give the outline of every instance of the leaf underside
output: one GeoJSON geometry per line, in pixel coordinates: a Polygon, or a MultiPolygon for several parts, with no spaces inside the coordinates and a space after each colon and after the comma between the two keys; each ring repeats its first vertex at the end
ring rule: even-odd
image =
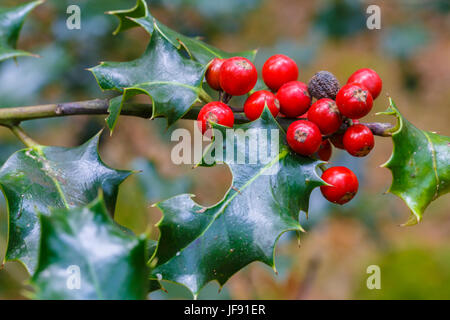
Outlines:
{"type": "Polygon", "coordinates": [[[393,181],[388,191],[400,197],[407,205],[411,211],[411,215],[408,221],[403,225],[414,225],[421,221],[425,210],[431,202],[450,191],[450,137],[440,135],[418,129],[403,117],[397,108],[394,102],[390,98],[390,106],[387,111],[380,114],[394,115],[397,119],[397,125],[392,134],[394,146],[393,152],[390,158],[383,166],[387,168],[391,171],[393,177],[393,181]]]}
{"type": "MultiPolygon", "coordinates": [[[[298,232],[302,230],[299,220],[300,211],[307,212],[309,197],[313,189],[323,184],[316,172],[317,166],[322,162],[299,156],[291,152],[286,144],[279,136],[283,136],[282,130],[266,107],[261,117],[256,121],[238,126],[226,140],[225,157],[233,151],[236,158],[240,155],[244,157],[246,164],[237,164],[231,159],[225,160],[233,175],[232,185],[222,201],[211,207],[204,207],[194,202],[188,194],[177,196],[157,204],[163,213],[163,218],[158,224],[160,231],[159,245],[153,260],[158,262],[153,270],[151,280],[165,280],[179,283],[187,287],[195,296],[208,281],[217,280],[221,286],[236,272],[254,261],[261,261],[275,268],[274,255],[277,240],[284,232],[292,230],[298,232]],[[238,145],[235,138],[248,134],[274,134],[278,133],[276,137],[280,149],[270,153],[271,148],[258,139],[259,151],[270,156],[264,161],[260,158],[250,163],[255,151],[238,145]]],[[[214,125],[216,129],[223,131],[227,128],[214,125]]],[[[217,153],[211,152],[213,160],[217,160],[217,153]]]]}
{"type": "Polygon", "coordinates": [[[20,32],[26,17],[36,6],[40,5],[43,1],[39,0],[11,8],[0,8],[0,61],[21,56],[32,56],[31,53],[21,50],[17,50],[16,47],[20,32]]]}
{"type": "Polygon", "coordinates": [[[9,227],[6,260],[15,260],[21,262],[26,268],[30,274],[34,273],[37,261],[40,233],[40,225],[37,212],[44,214],[49,212],[50,208],[69,208],[86,205],[98,197],[99,190],[103,191],[106,204],[111,214],[113,213],[118,191],[118,186],[132,172],[115,170],[106,166],[99,157],[97,148],[100,134],[85,144],[77,148],[46,147],[36,150],[30,148],[19,151],[12,155],[0,169],[0,186],[7,200],[9,227]]]}
{"type": "Polygon", "coordinates": [[[38,266],[31,282],[37,292],[32,296],[36,299],[84,299],[111,299],[118,300],[145,299],[148,288],[148,269],[146,264],[147,250],[147,240],[141,236],[140,238],[123,231],[109,216],[102,197],[86,206],[73,209],[55,209],[50,214],[41,215],[42,234],[38,266]]]}

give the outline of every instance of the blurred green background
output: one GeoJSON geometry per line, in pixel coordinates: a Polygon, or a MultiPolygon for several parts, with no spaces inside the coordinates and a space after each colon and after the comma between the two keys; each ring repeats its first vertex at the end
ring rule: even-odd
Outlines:
{"type": "MultiPolygon", "coordinates": [[[[342,84],[358,68],[367,67],[375,69],[383,78],[383,93],[375,102],[374,111],[365,121],[393,121],[386,117],[373,115],[387,107],[386,94],[390,94],[406,117],[420,128],[450,136],[450,4],[448,0],[425,1],[413,0],[379,1],[221,0],[148,0],[152,12],[160,21],[187,35],[201,36],[208,42],[222,49],[231,51],[259,48],[256,64],[259,70],[270,55],[277,53],[287,54],[296,60],[300,69],[300,81],[307,82],[316,71],[327,70],[335,74],[342,84]],[[381,6],[381,30],[367,30],[366,25],[366,9],[371,3],[381,6]]],[[[337,164],[344,164],[356,172],[361,182],[360,192],[350,204],[342,207],[325,202],[317,189],[312,195],[309,221],[302,217],[302,223],[308,232],[302,236],[300,249],[292,235],[283,235],[277,250],[277,275],[260,263],[252,264],[233,277],[218,294],[218,284],[211,283],[199,294],[201,299],[450,299],[450,197],[444,196],[430,206],[421,225],[405,228],[399,227],[409,216],[407,206],[391,194],[383,194],[390,184],[391,174],[379,166],[389,158],[393,143],[388,139],[378,137],[376,147],[366,159],[354,159],[335,149],[332,161],[337,164]],[[381,290],[369,290],[366,286],[368,265],[379,265],[381,269],[381,290]]],[[[144,51],[149,39],[145,32],[137,28],[116,36],[111,36],[117,21],[103,12],[111,10],[132,8],[134,0],[81,0],[74,2],[82,8],[82,30],[67,30],[66,25],[66,9],[74,1],[48,0],[31,14],[24,26],[19,43],[20,48],[39,54],[41,59],[24,58],[0,63],[0,107],[5,107],[110,97],[100,91],[92,75],[85,69],[105,60],[125,61],[137,58],[144,51]]],[[[207,206],[220,200],[230,185],[231,175],[225,166],[192,169],[188,166],[175,166],[170,161],[170,131],[165,131],[165,120],[152,121],[123,117],[113,136],[103,134],[100,152],[105,162],[114,167],[143,170],[124,183],[119,196],[116,217],[119,222],[138,233],[148,231],[156,240],[159,231],[153,226],[161,217],[160,212],[150,206],[153,202],[184,192],[194,193],[198,202],[207,206]]],[[[40,143],[48,145],[75,146],[90,138],[104,126],[104,117],[80,117],[27,122],[25,127],[40,143]]],[[[27,276],[20,264],[9,262],[0,271],[0,299],[22,299],[27,276]]],[[[21,147],[7,130],[0,129],[0,164],[21,147]]],[[[150,294],[151,299],[191,298],[187,290],[179,286],[166,284],[167,293],[161,291],[150,294]]],[[[6,224],[5,202],[0,199],[0,257],[4,255],[6,224]]],[[[16,5],[25,1],[1,0],[1,6],[16,5]]],[[[176,125],[192,129],[191,122],[183,120],[176,125]]]]}

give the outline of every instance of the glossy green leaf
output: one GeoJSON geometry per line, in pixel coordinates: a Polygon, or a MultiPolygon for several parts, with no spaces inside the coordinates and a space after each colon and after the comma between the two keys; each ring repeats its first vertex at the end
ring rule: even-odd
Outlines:
{"type": "Polygon", "coordinates": [[[194,38],[183,35],[173,30],[156,20],[151,14],[145,0],[138,0],[136,6],[128,10],[111,11],[109,14],[117,16],[119,20],[119,24],[114,33],[116,34],[122,31],[138,26],[143,27],[150,35],[153,34],[154,28],[154,23],[156,23],[162,33],[173,45],[179,49],[185,49],[190,56],[199,62],[205,65],[210,62],[213,58],[227,58],[235,56],[241,56],[253,61],[257,52],[256,50],[230,53],[224,51],[205,43],[197,38],[194,38]]]}
{"type": "Polygon", "coordinates": [[[185,58],[179,52],[156,28],[149,45],[143,56],[136,60],[128,62],[104,62],[91,70],[96,78],[100,87],[104,90],[118,90],[123,96],[112,99],[109,110],[110,115],[107,120],[108,127],[113,131],[124,102],[133,96],[139,94],[145,94],[152,98],[153,106],[153,117],[165,116],[170,126],[185,114],[196,101],[200,101],[200,97],[207,101],[202,86],[202,82],[206,68],[199,63],[185,58]]]}
{"type": "Polygon", "coordinates": [[[111,214],[113,213],[117,196],[119,184],[130,175],[131,171],[120,171],[109,168],[100,159],[97,148],[99,139],[99,134],[85,144],[75,148],[51,147],[41,147],[37,149],[24,149],[13,154],[0,169],[0,186],[7,200],[9,223],[9,235],[6,256],[6,260],[17,260],[24,264],[28,271],[33,274],[37,261],[40,232],[40,225],[37,213],[48,213],[50,208],[68,208],[86,205],[97,197],[99,190],[103,190],[106,204],[111,214]]]}
{"type": "MultiPolygon", "coordinates": [[[[220,202],[210,207],[204,207],[194,202],[188,194],[177,196],[157,204],[163,213],[163,218],[158,224],[161,233],[158,248],[153,261],[157,263],[152,272],[152,279],[173,281],[184,285],[196,295],[207,282],[217,280],[221,286],[237,271],[254,261],[261,261],[275,268],[274,253],[278,238],[286,231],[301,231],[299,216],[300,211],[307,212],[310,194],[314,188],[324,184],[315,171],[321,162],[297,155],[290,150],[284,141],[285,134],[266,107],[261,117],[253,122],[237,126],[225,140],[225,161],[233,175],[232,186],[220,202]],[[255,146],[255,140],[245,145],[236,142],[246,134],[252,136],[260,134],[264,137],[273,137],[279,144],[279,148],[270,147],[271,143],[264,144],[262,138],[257,141],[260,150],[251,150],[250,146],[255,146]],[[233,161],[231,154],[237,159],[245,159],[244,163],[233,161]],[[256,156],[255,152],[269,156],[265,160],[260,156],[256,156]]],[[[212,147],[205,153],[213,155],[212,160],[220,159],[217,152],[212,147]]],[[[226,127],[214,126],[224,132],[226,127]]],[[[204,157],[205,164],[208,158],[204,157]]]]}
{"type": "Polygon", "coordinates": [[[383,166],[389,169],[393,176],[393,182],[388,191],[398,196],[407,204],[411,211],[411,215],[405,225],[413,225],[421,221],[424,211],[432,201],[445,194],[450,191],[450,137],[440,135],[418,129],[403,117],[391,99],[390,100],[390,106],[387,111],[381,114],[394,115],[397,119],[397,125],[393,130],[392,137],[394,145],[393,153],[390,158],[383,166]]]}
{"type": "Polygon", "coordinates": [[[32,54],[28,52],[16,49],[16,46],[22,26],[26,17],[36,6],[40,5],[44,1],[40,0],[9,8],[0,7],[0,61],[21,56],[31,56],[32,54]]]}
{"type": "Polygon", "coordinates": [[[72,209],[54,209],[49,215],[45,214],[40,216],[42,234],[38,265],[31,282],[36,290],[33,298],[40,299],[89,299],[118,299],[122,300],[139,299],[145,299],[148,288],[147,247],[147,239],[143,237],[137,237],[124,232],[110,217],[101,196],[100,198],[86,206],[72,209]]]}

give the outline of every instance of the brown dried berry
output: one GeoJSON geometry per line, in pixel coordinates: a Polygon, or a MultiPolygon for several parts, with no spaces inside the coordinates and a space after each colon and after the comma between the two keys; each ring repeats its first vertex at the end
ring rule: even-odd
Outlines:
{"type": "Polygon", "coordinates": [[[334,100],[340,88],[339,82],[333,74],[327,71],[319,71],[311,78],[308,84],[308,90],[311,96],[317,99],[328,98],[334,100]]]}

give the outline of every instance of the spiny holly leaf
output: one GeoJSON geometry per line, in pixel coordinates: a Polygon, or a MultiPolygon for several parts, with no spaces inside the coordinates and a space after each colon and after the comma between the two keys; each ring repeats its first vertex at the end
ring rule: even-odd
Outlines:
{"type": "MultiPolygon", "coordinates": [[[[274,255],[277,240],[284,232],[292,230],[298,232],[302,230],[299,221],[300,210],[307,212],[310,194],[314,188],[324,184],[316,172],[317,166],[322,162],[299,156],[291,152],[281,137],[285,135],[266,107],[260,118],[253,122],[237,126],[224,140],[226,162],[233,174],[232,185],[222,201],[210,207],[204,207],[194,202],[188,194],[180,195],[155,205],[163,211],[163,218],[158,224],[161,233],[158,248],[154,258],[156,265],[152,272],[152,279],[173,281],[184,285],[196,295],[207,282],[217,280],[221,286],[236,272],[253,261],[261,261],[275,268],[274,255]],[[247,146],[237,142],[246,136],[254,138],[261,134],[258,140],[250,140],[247,146]],[[279,145],[279,149],[266,142],[265,137],[273,138],[279,145]],[[261,155],[268,155],[265,162],[261,155]],[[253,150],[254,146],[259,146],[259,150],[253,150]],[[245,160],[236,162],[233,158],[245,160]]],[[[208,151],[214,161],[219,160],[218,149],[208,151]]],[[[224,134],[226,127],[213,125],[224,134]]]]}
{"type": "Polygon", "coordinates": [[[398,196],[407,204],[412,213],[405,225],[413,225],[421,221],[424,212],[428,205],[434,200],[450,191],[450,137],[440,135],[418,129],[408,121],[401,115],[392,99],[390,99],[390,108],[381,114],[394,115],[397,119],[397,126],[393,130],[392,137],[394,145],[393,153],[390,158],[383,166],[389,169],[392,173],[393,177],[393,181],[389,191],[398,196]]]}
{"type": "Polygon", "coordinates": [[[226,52],[205,43],[197,38],[188,37],[173,30],[154,19],[149,10],[145,0],[138,0],[136,6],[128,10],[111,11],[109,14],[117,16],[119,20],[119,25],[113,34],[138,26],[142,27],[151,35],[154,30],[154,23],[156,23],[163,34],[173,45],[179,49],[185,49],[190,56],[199,62],[205,65],[210,62],[213,58],[229,58],[235,56],[241,56],[253,61],[257,52],[256,50],[231,53],[226,52]]]}
{"type": "Polygon", "coordinates": [[[107,120],[109,128],[113,130],[124,102],[131,97],[138,94],[146,94],[151,97],[153,104],[153,117],[163,116],[167,118],[169,126],[182,117],[201,96],[205,100],[209,99],[207,94],[202,90],[202,81],[206,70],[204,66],[194,61],[184,58],[180,53],[156,28],[146,52],[139,59],[129,62],[105,62],[91,69],[98,82],[99,86],[104,90],[117,90],[123,93],[121,97],[117,97],[111,101],[109,110],[110,114],[107,120]]]}
{"type": "Polygon", "coordinates": [[[0,186],[7,200],[9,221],[9,236],[6,256],[6,260],[17,260],[24,264],[30,274],[34,273],[37,261],[40,232],[40,226],[37,212],[48,213],[50,208],[68,208],[87,204],[97,197],[99,189],[103,190],[107,207],[111,214],[113,213],[117,196],[119,184],[130,175],[131,171],[120,171],[109,168],[100,159],[97,148],[100,134],[85,144],[75,148],[50,147],[30,148],[19,151],[12,155],[0,169],[0,186]]]}
{"type": "Polygon", "coordinates": [[[0,61],[21,56],[32,56],[32,54],[28,52],[16,49],[16,45],[18,40],[19,34],[25,19],[29,12],[33,10],[37,6],[44,2],[39,0],[11,8],[6,8],[0,7],[0,61]]]}
{"type": "Polygon", "coordinates": [[[122,230],[109,216],[102,197],[86,206],[72,209],[56,209],[51,211],[50,215],[44,214],[40,216],[42,235],[40,245],[39,259],[37,269],[31,281],[37,291],[33,296],[37,299],[118,299],[125,300],[145,298],[148,290],[148,278],[146,238],[130,235],[122,230]]]}

